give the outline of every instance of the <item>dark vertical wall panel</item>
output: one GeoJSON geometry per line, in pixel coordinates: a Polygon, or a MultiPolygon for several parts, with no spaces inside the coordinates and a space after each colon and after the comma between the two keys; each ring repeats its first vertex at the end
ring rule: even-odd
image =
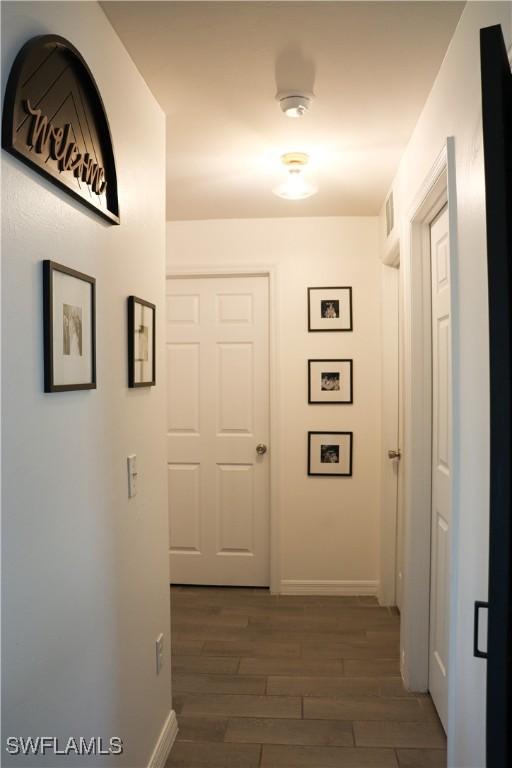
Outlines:
{"type": "Polygon", "coordinates": [[[511,519],[512,497],[512,115],[512,76],[500,25],[481,29],[482,100],[485,166],[490,336],[491,455],[488,654],[487,687],[487,768],[509,768],[512,764],[512,686],[512,528],[511,519]]]}

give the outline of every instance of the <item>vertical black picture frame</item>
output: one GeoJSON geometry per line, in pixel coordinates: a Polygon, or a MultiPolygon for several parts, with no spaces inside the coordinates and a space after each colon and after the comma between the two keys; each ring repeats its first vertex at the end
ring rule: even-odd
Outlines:
{"type": "Polygon", "coordinates": [[[156,305],[138,297],[132,295],[127,298],[128,324],[128,384],[129,388],[149,387],[156,385],[156,305]],[[135,322],[135,313],[137,304],[150,309],[152,312],[152,334],[151,353],[152,357],[151,364],[151,374],[149,378],[142,380],[137,376],[135,355],[136,351],[135,336],[136,331],[135,322]]]}
{"type": "Polygon", "coordinates": [[[43,260],[43,325],[44,367],[44,393],[50,393],[92,389],[96,389],[96,282],[95,278],[50,260],[43,260]],[[55,297],[54,282],[55,273],[60,273],[89,284],[90,288],[90,325],[87,332],[90,333],[90,362],[91,376],[89,381],[59,384],[56,380],[54,348],[54,336],[57,330],[54,326],[54,314],[53,310],[55,297]]]}

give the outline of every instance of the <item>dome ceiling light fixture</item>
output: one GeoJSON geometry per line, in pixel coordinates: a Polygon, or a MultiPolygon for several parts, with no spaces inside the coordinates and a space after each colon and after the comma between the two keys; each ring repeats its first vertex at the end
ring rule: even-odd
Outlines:
{"type": "Polygon", "coordinates": [[[291,91],[279,92],[276,96],[282,111],[287,117],[294,118],[302,117],[308,110],[314,97],[313,93],[302,92],[299,90],[293,90],[291,91]]]}
{"type": "Polygon", "coordinates": [[[274,194],[285,199],[296,200],[308,198],[318,191],[316,187],[305,180],[303,173],[305,167],[309,161],[309,157],[306,153],[296,152],[291,152],[282,155],[281,160],[288,173],[288,177],[286,181],[273,190],[274,194]]]}

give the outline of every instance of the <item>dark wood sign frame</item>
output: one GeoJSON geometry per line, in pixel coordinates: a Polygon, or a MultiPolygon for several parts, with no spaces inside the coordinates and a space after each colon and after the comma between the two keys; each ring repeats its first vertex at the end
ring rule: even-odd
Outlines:
{"type": "Polygon", "coordinates": [[[42,35],[30,39],[20,50],[13,64],[6,87],[2,126],[2,147],[7,151],[111,223],[120,224],[116,168],[109,124],[101,96],[91,71],[78,50],[66,39],[56,35],[42,35]]]}

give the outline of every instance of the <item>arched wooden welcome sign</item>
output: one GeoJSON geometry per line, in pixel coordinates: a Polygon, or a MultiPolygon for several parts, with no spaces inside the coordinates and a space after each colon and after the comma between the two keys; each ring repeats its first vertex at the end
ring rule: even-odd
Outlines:
{"type": "Polygon", "coordinates": [[[3,148],[52,181],[111,223],[119,224],[119,213],[116,170],[110,130],[103,103],[91,71],[77,49],[64,38],[54,35],[45,35],[32,38],[22,47],[15,60],[8,79],[4,103],[2,131],[2,144],[3,148]]]}

